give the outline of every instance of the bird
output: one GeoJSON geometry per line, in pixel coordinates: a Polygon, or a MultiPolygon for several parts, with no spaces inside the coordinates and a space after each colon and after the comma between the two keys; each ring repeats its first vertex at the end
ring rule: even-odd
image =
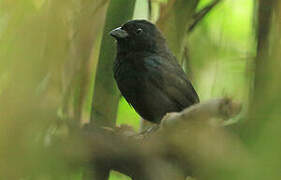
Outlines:
{"type": "Polygon", "coordinates": [[[116,39],[117,45],[117,54],[113,64],[113,70],[114,78],[121,93],[121,94],[142,118],[151,122],[158,124],[160,123],[162,118],[168,113],[173,112],[179,112],[188,107],[199,102],[199,98],[193,86],[182,68],[179,64],[176,58],[168,47],[165,39],[156,25],[146,20],[131,20],[114,29],[109,34],[116,39]]]}

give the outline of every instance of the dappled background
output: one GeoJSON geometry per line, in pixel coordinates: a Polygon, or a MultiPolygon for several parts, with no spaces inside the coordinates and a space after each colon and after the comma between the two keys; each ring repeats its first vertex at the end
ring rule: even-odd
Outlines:
{"type": "MultiPolygon", "coordinates": [[[[131,19],[147,19],[157,24],[167,39],[168,44],[192,81],[202,101],[220,97],[230,97],[242,103],[244,108],[239,116],[231,121],[243,124],[230,129],[239,137],[254,160],[254,166],[240,166],[236,164],[224,169],[222,164],[217,165],[224,171],[213,172],[211,179],[280,179],[281,158],[280,149],[280,107],[281,103],[279,74],[280,66],[280,34],[281,4],[279,0],[212,0],[84,0],[1,0],[0,5],[0,179],[62,179],[85,180],[85,166],[80,164],[80,156],[69,158],[61,156],[62,152],[52,146],[75,134],[75,128],[87,123],[92,123],[98,126],[110,126],[128,124],[138,131],[140,127],[140,117],[120,95],[112,76],[112,66],[115,54],[115,41],[107,34],[110,30],[131,19]],[[210,9],[200,18],[193,17],[209,5],[210,9]]],[[[109,180],[124,180],[130,178],[117,172],[111,171],[109,180]]],[[[73,145],[69,152],[80,152],[83,143],[73,145]]],[[[240,164],[244,163],[242,158],[240,164]]]]}

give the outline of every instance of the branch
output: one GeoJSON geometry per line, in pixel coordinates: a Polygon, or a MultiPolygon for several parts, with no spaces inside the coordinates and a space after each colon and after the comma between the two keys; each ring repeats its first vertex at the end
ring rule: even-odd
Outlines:
{"type": "Polygon", "coordinates": [[[220,0],[215,0],[210,4],[208,5],[197,13],[195,14],[193,23],[189,26],[188,33],[192,32],[193,30],[199,22],[201,22],[204,17],[220,2],[222,1],[220,0]]]}
{"type": "Polygon", "coordinates": [[[148,136],[142,134],[138,134],[125,126],[116,129],[108,128],[100,128],[89,126],[82,130],[79,140],[76,141],[78,145],[74,143],[74,139],[70,138],[70,143],[64,148],[66,152],[61,153],[69,159],[80,159],[72,157],[79,155],[82,163],[90,162],[91,164],[95,164],[104,168],[116,170],[129,176],[136,180],[152,180],[156,179],[171,180],[184,180],[186,176],[193,175],[196,170],[205,167],[205,163],[221,161],[230,161],[224,157],[230,157],[232,163],[237,164],[241,158],[246,159],[247,157],[238,139],[227,132],[223,128],[210,126],[207,122],[212,118],[219,118],[228,119],[238,114],[241,108],[240,104],[234,102],[227,98],[217,99],[195,105],[178,113],[171,113],[164,117],[160,128],[148,136]],[[233,153],[234,148],[237,152],[233,153]],[[211,152],[212,156],[208,156],[211,152]],[[219,152],[217,147],[220,147],[219,152]]]}
{"type": "Polygon", "coordinates": [[[231,118],[237,115],[241,110],[241,106],[238,102],[234,102],[230,99],[226,98],[221,98],[223,99],[216,99],[208,101],[207,102],[194,105],[178,113],[176,112],[172,113],[168,113],[162,120],[161,122],[161,126],[166,128],[167,127],[177,125],[175,124],[190,122],[190,121],[195,122],[207,121],[213,118],[220,118],[226,120],[231,118]]]}

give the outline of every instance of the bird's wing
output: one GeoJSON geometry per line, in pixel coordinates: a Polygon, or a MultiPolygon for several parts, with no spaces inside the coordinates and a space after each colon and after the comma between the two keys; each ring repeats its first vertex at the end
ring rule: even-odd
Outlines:
{"type": "Polygon", "coordinates": [[[190,81],[188,80],[186,75],[180,66],[176,63],[168,60],[160,56],[151,56],[146,58],[145,59],[145,67],[148,72],[146,77],[147,83],[158,88],[161,92],[165,93],[167,97],[177,105],[179,109],[183,109],[195,103],[199,102],[199,98],[190,81]]]}

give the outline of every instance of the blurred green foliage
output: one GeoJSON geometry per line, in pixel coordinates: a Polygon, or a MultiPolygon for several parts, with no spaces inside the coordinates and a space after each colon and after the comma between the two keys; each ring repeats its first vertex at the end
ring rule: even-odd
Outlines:
{"type": "MultiPolygon", "coordinates": [[[[108,55],[100,49],[103,39],[105,22],[108,14],[118,16],[119,12],[108,12],[109,0],[84,0],[72,1],[60,0],[1,0],[0,5],[0,151],[0,179],[6,176],[10,179],[19,179],[21,175],[27,175],[27,179],[69,179],[78,180],[82,179],[82,169],[76,169],[69,173],[68,161],[62,158],[55,150],[50,154],[42,154],[42,147],[48,146],[54,134],[63,138],[70,130],[65,126],[73,119],[78,120],[77,124],[89,122],[92,102],[92,93],[96,76],[99,55],[108,55]]],[[[192,33],[185,32],[184,27],[173,27],[172,34],[170,28],[166,28],[168,40],[180,61],[184,59],[178,40],[188,47],[188,62],[191,68],[187,70],[202,101],[212,98],[226,96],[232,97],[248,106],[254,78],[254,58],[256,54],[256,46],[254,21],[255,17],[255,0],[223,0],[200,22],[192,33]]],[[[228,179],[268,179],[280,179],[280,145],[279,141],[280,127],[279,98],[268,99],[273,103],[261,112],[265,114],[271,111],[272,115],[264,116],[270,123],[266,123],[258,141],[252,147],[257,164],[250,170],[236,167],[240,173],[230,177],[228,179]]],[[[160,15],[161,9],[174,0],[152,0],[152,12],[149,18],[148,0],[136,0],[135,8],[127,11],[134,12],[133,19],[150,19],[156,23],[160,15]]],[[[140,124],[140,118],[134,110],[122,97],[118,107],[117,124],[128,124],[138,131],[140,124]]],[[[221,179],[227,177],[228,173],[234,175],[230,169],[221,167],[225,172],[214,172],[214,178],[221,179]]],[[[112,171],[109,180],[124,180],[129,178],[119,173],[112,171]]],[[[200,0],[195,11],[199,11],[213,1],[210,0],[200,0]]],[[[105,104],[103,97],[99,97],[101,106],[111,104],[108,100],[105,104]]],[[[165,27],[174,26],[175,22],[169,21],[165,27]]],[[[114,40],[108,39],[108,43],[113,47],[114,40]]],[[[273,53],[272,59],[281,57],[273,53]]],[[[108,59],[108,64],[112,63],[114,59],[108,59]]],[[[276,82],[277,76],[274,76],[272,82],[276,82]]],[[[275,41],[276,48],[281,42],[275,41]]],[[[270,68],[281,66],[277,63],[270,68]]],[[[123,20],[128,17],[115,17],[123,20]]],[[[272,52],[278,52],[272,46],[272,52]]],[[[112,70],[107,65],[106,70],[112,70]]],[[[279,38],[274,36],[273,41],[279,38]]],[[[112,78],[107,75],[106,79],[112,78]]],[[[175,13],[176,17],[180,14],[175,13]]]]}

